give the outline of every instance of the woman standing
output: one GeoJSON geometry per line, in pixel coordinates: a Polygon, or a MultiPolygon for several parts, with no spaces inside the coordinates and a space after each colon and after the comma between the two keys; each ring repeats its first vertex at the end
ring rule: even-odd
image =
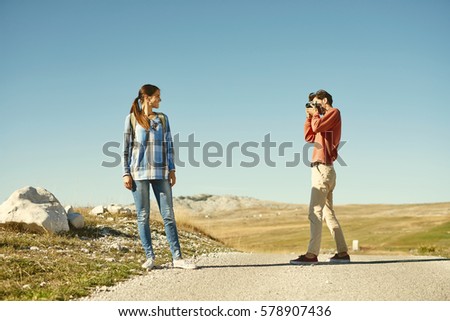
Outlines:
{"type": "Polygon", "coordinates": [[[171,187],[176,184],[175,168],[173,158],[173,144],[168,119],[164,113],[156,113],[153,109],[158,109],[161,101],[159,88],[148,84],[141,87],[138,94],[132,105],[130,112],[125,121],[124,148],[124,168],[123,181],[126,188],[132,191],[137,213],[137,222],[140,239],[147,259],[142,267],[151,270],[154,265],[155,256],[153,250],[149,223],[150,207],[150,186],[152,187],[164,224],[166,235],[172,255],[174,268],[195,269],[195,265],[186,261],[182,257],[174,214],[171,187]]]}

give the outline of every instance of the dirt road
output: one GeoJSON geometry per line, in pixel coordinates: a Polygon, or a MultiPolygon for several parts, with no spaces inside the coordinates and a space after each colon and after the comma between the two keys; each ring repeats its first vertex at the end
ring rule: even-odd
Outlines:
{"type": "Polygon", "coordinates": [[[340,301],[355,301],[360,300],[375,301],[446,301],[450,300],[450,260],[432,257],[402,256],[374,256],[352,255],[352,263],[337,265],[326,263],[327,256],[319,256],[319,264],[311,266],[292,266],[287,262],[296,256],[279,254],[221,253],[200,257],[197,261],[199,269],[189,271],[160,267],[140,276],[112,287],[99,289],[92,295],[83,300],[112,301],[128,300],[133,301],[159,301],[163,300],[176,301],[195,301],[199,300],[214,301],[273,301],[284,300],[295,301],[300,300],[321,301],[325,300],[340,301]]]}

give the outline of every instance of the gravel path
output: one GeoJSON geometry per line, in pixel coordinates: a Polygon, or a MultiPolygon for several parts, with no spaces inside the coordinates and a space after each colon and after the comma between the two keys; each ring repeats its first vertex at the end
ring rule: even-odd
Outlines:
{"type": "Polygon", "coordinates": [[[375,256],[353,255],[351,264],[332,264],[326,263],[328,256],[319,256],[319,264],[311,266],[291,266],[288,262],[296,256],[280,254],[221,253],[198,257],[198,270],[181,270],[164,267],[160,267],[145,274],[112,287],[99,289],[92,295],[82,300],[101,301],[165,301],[275,301],[282,300],[297,301],[301,300],[320,301],[326,300],[339,301],[354,301],[358,300],[377,301],[443,301],[450,301],[450,260],[432,257],[402,256],[375,256]]]}

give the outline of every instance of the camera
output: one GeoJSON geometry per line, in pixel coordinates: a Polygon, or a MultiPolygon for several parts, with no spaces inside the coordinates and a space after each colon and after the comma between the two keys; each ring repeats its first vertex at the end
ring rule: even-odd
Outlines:
{"type": "Polygon", "coordinates": [[[308,108],[316,108],[318,111],[320,115],[322,115],[326,112],[325,111],[321,104],[317,102],[316,103],[310,102],[309,102],[305,104],[305,107],[308,108]]]}
{"type": "Polygon", "coordinates": [[[309,102],[305,104],[305,107],[308,108],[319,108],[322,106],[318,103],[309,102]]]}

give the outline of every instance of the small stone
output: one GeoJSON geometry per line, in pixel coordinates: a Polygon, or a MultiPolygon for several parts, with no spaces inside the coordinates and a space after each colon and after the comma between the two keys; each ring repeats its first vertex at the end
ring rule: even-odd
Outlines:
{"type": "Polygon", "coordinates": [[[69,205],[65,207],[66,214],[68,214],[68,215],[75,212],[74,211],[74,210],[72,206],[70,205],[69,205]]]}
{"type": "Polygon", "coordinates": [[[90,212],[90,214],[95,215],[99,215],[105,213],[106,211],[105,207],[104,207],[101,205],[94,207],[90,212]]]}
{"type": "Polygon", "coordinates": [[[79,213],[73,213],[73,212],[68,214],[68,220],[70,224],[70,225],[77,229],[80,229],[84,227],[85,225],[84,217],[79,213]]]}

